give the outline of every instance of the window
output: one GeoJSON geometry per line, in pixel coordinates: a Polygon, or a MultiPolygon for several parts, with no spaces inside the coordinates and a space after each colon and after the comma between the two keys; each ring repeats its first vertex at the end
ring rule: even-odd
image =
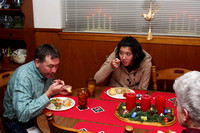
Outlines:
{"type": "Polygon", "coordinates": [[[160,35],[183,36],[189,36],[200,37],[200,0],[159,0],[155,1],[145,0],[63,0],[63,12],[64,32],[82,32],[103,33],[126,34],[132,34],[147,35],[150,27],[150,22],[145,20],[142,13],[148,13],[148,8],[151,6],[154,10],[156,6],[160,11],[156,13],[154,18],[151,22],[151,30],[154,35],[160,35]]]}

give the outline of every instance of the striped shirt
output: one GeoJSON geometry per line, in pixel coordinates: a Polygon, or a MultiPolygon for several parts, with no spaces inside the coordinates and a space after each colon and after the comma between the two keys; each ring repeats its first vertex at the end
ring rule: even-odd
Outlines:
{"type": "Polygon", "coordinates": [[[47,97],[45,93],[48,89],[49,87],[52,83],[52,79],[47,79],[42,76],[37,69],[34,61],[32,61],[19,67],[12,75],[7,86],[7,88],[4,99],[3,104],[4,108],[4,112],[3,116],[8,118],[11,119],[18,119],[19,122],[27,122],[31,119],[41,114],[43,110],[49,102],[50,101],[48,97],[47,97]]]}

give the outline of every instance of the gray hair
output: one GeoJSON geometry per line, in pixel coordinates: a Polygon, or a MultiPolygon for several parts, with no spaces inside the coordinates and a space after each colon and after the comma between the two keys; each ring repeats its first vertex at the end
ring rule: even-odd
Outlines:
{"type": "Polygon", "coordinates": [[[174,83],[173,88],[177,96],[180,106],[181,110],[185,109],[184,108],[189,112],[189,116],[193,122],[194,122],[195,126],[200,126],[200,114],[199,116],[200,110],[200,72],[196,71],[191,71],[176,79],[174,83]]]}

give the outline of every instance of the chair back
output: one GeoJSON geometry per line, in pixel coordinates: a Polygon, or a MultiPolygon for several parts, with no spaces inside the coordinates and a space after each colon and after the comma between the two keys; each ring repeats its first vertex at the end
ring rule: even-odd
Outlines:
{"type": "Polygon", "coordinates": [[[153,85],[154,91],[157,91],[158,87],[157,82],[159,80],[163,80],[164,82],[164,91],[168,90],[167,89],[167,86],[166,81],[169,80],[174,80],[179,77],[188,72],[192,70],[181,68],[171,68],[159,70],[156,70],[156,66],[152,66],[152,75],[153,85]]]}
{"type": "Polygon", "coordinates": [[[48,121],[48,124],[50,129],[50,133],[89,133],[91,132],[83,131],[77,129],[66,127],[56,124],[54,119],[53,114],[52,112],[47,112],[45,115],[48,121]]]}
{"type": "Polygon", "coordinates": [[[11,76],[14,71],[5,71],[7,72],[0,73],[0,127],[2,131],[2,133],[5,133],[6,131],[4,123],[5,124],[3,117],[4,110],[3,107],[3,101],[4,97],[8,82],[11,76]]]}

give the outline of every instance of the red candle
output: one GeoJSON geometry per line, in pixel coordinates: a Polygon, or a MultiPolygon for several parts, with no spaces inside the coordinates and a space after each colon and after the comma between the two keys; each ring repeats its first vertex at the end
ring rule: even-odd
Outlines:
{"type": "Polygon", "coordinates": [[[141,109],[144,113],[145,112],[150,109],[151,105],[151,96],[147,94],[143,94],[145,95],[142,95],[141,100],[141,109]]]}
{"type": "Polygon", "coordinates": [[[161,113],[164,114],[165,104],[165,100],[166,102],[165,96],[159,95],[157,97],[156,95],[155,103],[155,107],[157,110],[157,112],[160,116],[161,113]]]}
{"type": "Polygon", "coordinates": [[[126,96],[126,108],[129,112],[132,108],[135,108],[136,104],[136,94],[134,93],[127,93],[126,96]]]}

